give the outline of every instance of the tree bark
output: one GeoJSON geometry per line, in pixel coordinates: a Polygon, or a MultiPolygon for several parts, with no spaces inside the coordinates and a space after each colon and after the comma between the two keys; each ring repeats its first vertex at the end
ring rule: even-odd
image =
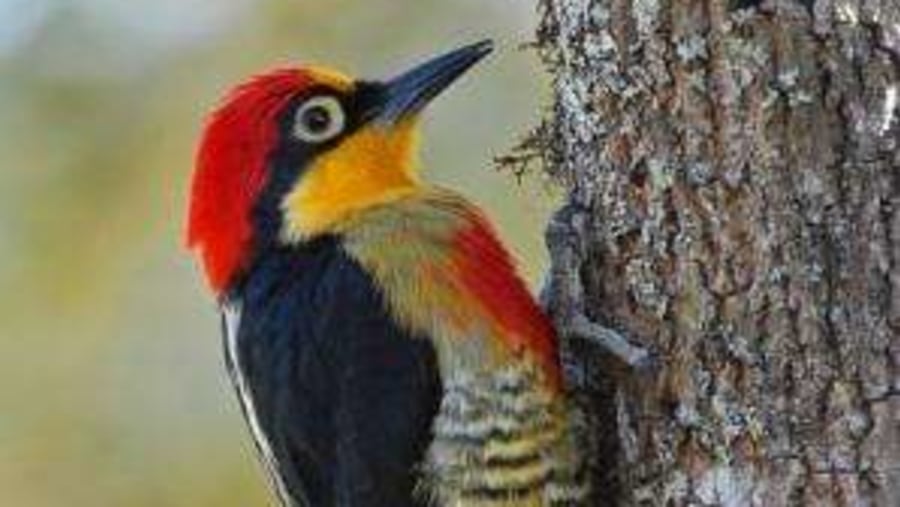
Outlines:
{"type": "Polygon", "coordinates": [[[580,312],[654,352],[657,364],[650,373],[631,372],[583,337],[564,336],[563,353],[569,379],[586,412],[596,448],[592,451],[593,505],[900,505],[900,118],[900,3],[896,0],[743,1],[705,0],[539,0],[542,19],[537,43],[554,76],[554,108],[535,141],[550,173],[567,188],[567,201],[549,227],[548,242],[553,260],[547,304],[558,321],[580,312]]]}

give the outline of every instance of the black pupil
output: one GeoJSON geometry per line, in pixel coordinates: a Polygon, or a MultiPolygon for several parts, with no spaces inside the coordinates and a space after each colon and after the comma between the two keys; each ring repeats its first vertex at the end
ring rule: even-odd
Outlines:
{"type": "Polygon", "coordinates": [[[311,133],[321,133],[328,129],[331,120],[329,111],[323,106],[313,106],[303,113],[303,124],[311,133]]]}

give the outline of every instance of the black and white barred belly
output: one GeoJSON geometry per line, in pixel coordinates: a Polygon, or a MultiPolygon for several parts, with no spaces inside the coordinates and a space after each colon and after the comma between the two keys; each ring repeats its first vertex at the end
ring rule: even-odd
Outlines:
{"type": "Polygon", "coordinates": [[[434,439],[427,452],[423,467],[422,493],[430,496],[434,504],[442,507],[569,506],[582,505],[587,495],[575,442],[569,425],[574,424],[571,415],[566,413],[561,400],[538,381],[536,368],[523,364],[515,364],[495,371],[478,375],[461,372],[444,379],[444,393],[438,415],[433,423],[434,439]]]}

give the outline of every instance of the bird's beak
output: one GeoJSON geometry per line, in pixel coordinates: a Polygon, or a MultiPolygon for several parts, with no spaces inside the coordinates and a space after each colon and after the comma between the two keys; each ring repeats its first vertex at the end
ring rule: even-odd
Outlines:
{"type": "Polygon", "coordinates": [[[385,98],[378,116],[379,123],[391,125],[420,111],[434,98],[470,68],[493,50],[493,43],[490,39],[460,48],[427,61],[386,82],[385,98]]]}

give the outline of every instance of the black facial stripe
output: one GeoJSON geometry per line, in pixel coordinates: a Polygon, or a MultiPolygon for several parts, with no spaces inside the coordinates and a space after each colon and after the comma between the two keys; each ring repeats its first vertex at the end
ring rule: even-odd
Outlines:
{"type": "Polygon", "coordinates": [[[351,100],[354,111],[349,114],[355,118],[358,125],[367,123],[380,113],[387,97],[386,88],[381,82],[359,81],[354,86],[354,92],[351,100]]]}

